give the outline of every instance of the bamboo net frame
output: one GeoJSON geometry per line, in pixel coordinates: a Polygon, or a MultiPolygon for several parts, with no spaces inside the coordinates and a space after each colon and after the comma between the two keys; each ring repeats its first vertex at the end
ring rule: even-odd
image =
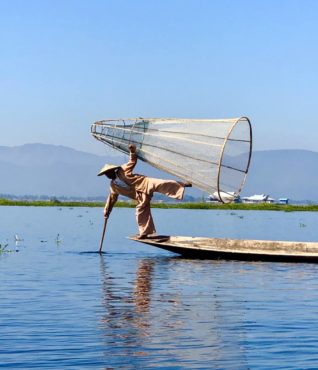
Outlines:
{"type": "Polygon", "coordinates": [[[252,150],[252,129],[248,117],[215,120],[211,119],[145,118],[109,119],[96,122],[91,126],[91,134],[98,140],[124,153],[129,154],[128,144],[136,144],[138,158],[161,170],[165,171],[186,181],[190,181],[194,186],[214,196],[222,202],[229,202],[234,200],[239,194],[245,182],[250,163],[252,150]]]}

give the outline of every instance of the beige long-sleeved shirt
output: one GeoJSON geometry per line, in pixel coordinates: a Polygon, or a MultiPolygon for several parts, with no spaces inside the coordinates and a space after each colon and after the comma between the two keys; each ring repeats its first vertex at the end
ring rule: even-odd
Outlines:
{"type": "Polygon", "coordinates": [[[110,184],[110,193],[107,199],[105,206],[104,213],[107,218],[111,212],[113,207],[117,200],[119,195],[123,195],[132,199],[136,199],[136,193],[141,192],[149,194],[150,191],[148,182],[148,178],[144,175],[134,174],[132,172],[137,162],[137,157],[136,153],[130,153],[130,158],[128,162],[120,167],[117,171],[117,177],[127,185],[127,187],[123,187],[116,184],[116,180],[112,180],[110,184]]]}

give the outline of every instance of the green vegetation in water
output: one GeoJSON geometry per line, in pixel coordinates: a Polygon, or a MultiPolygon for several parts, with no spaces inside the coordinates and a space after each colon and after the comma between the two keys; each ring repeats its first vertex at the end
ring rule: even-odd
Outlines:
{"type": "Polygon", "coordinates": [[[193,209],[204,209],[211,210],[215,209],[222,210],[253,210],[276,211],[283,211],[287,212],[300,211],[318,211],[318,205],[299,205],[271,204],[267,203],[257,204],[235,203],[228,204],[212,203],[194,203],[181,203],[177,204],[161,203],[152,205],[153,208],[170,208],[193,209]]]}
{"type": "Polygon", "coordinates": [[[85,202],[71,201],[67,201],[63,202],[56,199],[52,200],[33,200],[29,201],[23,200],[15,200],[1,199],[0,197],[0,206],[22,206],[45,207],[100,207],[104,205],[104,203],[102,202],[85,202]]]}
{"type": "MultiPolygon", "coordinates": [[[[217,203],[193,202],[180,203],[157,203],[152,203],[152,208],[171,209],[201,209],[212,210],[216,209],[233,210],[255,210],[278,211],[292,212],[295,211],[318,211],[318,204],[312,205],[271,204],[269,203],[254,204],[238,203],[225,204],[217,203]]],[[[104,207],[104,202],[94,202],[60,201],[56,199],[48,201],[28,201],[16,200],[0,199],[0,206],[17,206],[50,207],[104,207]]],[[[135,203],[132,201],[118,201],[115,206],[118,207],[131,208],[135,207],[135,203]]]]}
{"type": "Polygon", "coordinates": [[[0,254],[4,252],[8,252],[8,250],[6,250],[6,249],[8,245],[9,244],[3,244],[5,245],[0,244],[0,254]]]}

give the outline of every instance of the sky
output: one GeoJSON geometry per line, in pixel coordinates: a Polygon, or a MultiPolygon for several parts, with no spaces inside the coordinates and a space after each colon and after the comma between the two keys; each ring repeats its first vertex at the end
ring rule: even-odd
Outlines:
{"type": "Polygon", "coordinates": [[[90,136],[90,125],[95,121],[109,118],[138,117],[226,118],[249,116],[253,127],[254,150],[283,149],[303,149],[318,151],[317,89],[318,79],[318,1],[314,0],[126,0],[50,0],[0,0],[0,145],[13,146],[36,142],[69,146],[76,149],[98,154],[104,153],[105,147],[90,136]]]}

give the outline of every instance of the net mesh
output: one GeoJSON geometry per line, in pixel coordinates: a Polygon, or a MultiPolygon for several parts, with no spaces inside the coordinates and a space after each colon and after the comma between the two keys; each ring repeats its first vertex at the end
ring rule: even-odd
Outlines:
{"type": "Polygon", "coordinates": [[[129,153],[128,144],[136,144],[138,158],[160,169],[191,183],[196,187],[214,196],[222,202],[229,202],[236,198],[240,192],[244,183],[249,166],[252,146],[252,133],[249,119],[245,117],[240,118],[215,120],[205,119],[129,119],[107,120],[95,122],[91,127],[92,135],[98,140],[125,153],[129,153]]]}

